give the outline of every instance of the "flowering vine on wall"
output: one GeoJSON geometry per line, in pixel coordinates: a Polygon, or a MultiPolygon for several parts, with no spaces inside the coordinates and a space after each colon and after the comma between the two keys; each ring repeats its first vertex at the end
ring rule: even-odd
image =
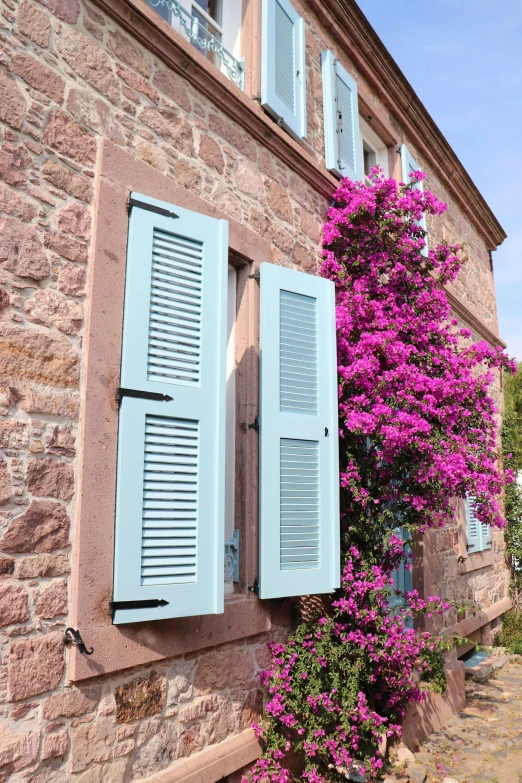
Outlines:
{"type": "Polygon", "coordinates": [[[442,613],[451,607],[435,596],[422,600],[415,591],[405,593],[403,609],[390,609],[393,569],[406,559],[403,539],[394,532],[399,526],[414,535],[454,518],[454,498],[474,494],[478,519],[500,528],[505,524],[499,503],[504,485],[514,477],[498,467],[497,411],[488,391],[495,369],[514,371],[514,363],[498,348],[470,343],[471,333],[453,320],[443,286],[455,279],[465,259],[460,245],[439,244],[425,253],[425,233],[420,223],[423,213],[441,214],[447,206],[417,186],[425,175],[416,171],[406,186],[385,178],[375,169],[371,185],[342,180],[324,228],[322,275],[334,281],[336,289],[341,473],[342,584],[328,607],[300,623],[285,643],[272,645],[272,668],[262,676],[269,695],[262,727],[256,727],[266,750],[246,779],[282,783],[297,779],[315,783],[345,780],[354,762],[361,761],[368,771],[376,772],[382,767],[385,753],[383,738],[401,735],[400,723],[409,702],[423,700],[427,684],[443,690],[442,640],[408,627],[407,616],[433,611],[442,613]]]}

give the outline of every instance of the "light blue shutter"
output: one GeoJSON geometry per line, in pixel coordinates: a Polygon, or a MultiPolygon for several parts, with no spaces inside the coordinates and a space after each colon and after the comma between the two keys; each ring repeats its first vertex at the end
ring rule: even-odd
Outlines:
{"type": "Polygon", "coordinates": [[[261,104],[279,123],[298,138],[306,138],[306,76],[305,53],[305,31],[304,22],[288,0],[263,0],[262,37],[262,61],[261,104]]]}
{"type": "Polygon", "coordinates": [[[481,522],[481,544],[482,550],[488,550],[492,548],[492,541],[491,528],[489,524],[481,522]]]}
{"type": "MultiPolygon", "coordinates": [[[[405,567],[407,563],[411,564],[411,560],[409,556],[411,553],[411,546],[408,542],[404,548],[404,553],[408,560],[402,560],[398,568],[394,569],[391,573],[394,583],[392,590],[402,593],[413,591],[413,577],[411,569],[405,567]]],[[[403,595],[396,595],[393,591],[389,603],[390,607],[394,610],[400,609],[406,606],[407,602],[403,595]]],[[[393,532],[405,541],[410,541],[410,533],[404,528],[398,528],[393,532]]],[[[413,628],[413,619],[411,615],[408,615],[405,620],[406,627],[413,628]]]]}
{"type": "Polygon", "coordinates": [[[360,147],[358,101],[357,84],[330,51],[322,52],[322,67],[325,147],[325,165],[328,170],[341,177],[348,177],[354,181],[362,179],[362,164],[360,147]]]}
{"type": "MultiPolygon", "coordinates": [[[[401,147],[402,179],[405,184],[410,183],[410,174],[417,170],[421,170],[404,143],[401,147]]],[[[426,215],[424,212],[422,218],[419,222],[420,227],[426,232],[425,239],[425,245],[421,253],[424,257],[428,255],[428,240],[426,215]]],[[[422,192],[424,189],[424,185],[422,181],[417,184],[416,188],[422,192]]]]}
{"type": "Polygon", "coordinates": [[[340,583],[340,550],[338,423],[334,285],[331,281],[264,262],[261,266],[261,317],[260,330],[261,371],[260,446],[260,597],[271,598],[332,592],[340,583]]]}
{"type": "Polygon", "coordinates": [[[129,222],[121,375],[120,386],[127,389],[166,395],[173,399],[164,402],[123,395],[120,408],[118,453],[114,586],[114,601],[166,601],[160,606],[116,609],[113,622],[120,623],[223,612],[224,493],[227,248],[228,223],[186,210],[134,193],[135,199],[177,213],[177,219],[133,206],[129,222]]]}
{"type": "Polygon", "coordinates": [[[467,545],[467,551],[469,555],[482,550],[481,539],[481,524],[475,515],[474,506],[475,498],[472,496],[468,496],[465,500],[466,535],[467,545]]]}

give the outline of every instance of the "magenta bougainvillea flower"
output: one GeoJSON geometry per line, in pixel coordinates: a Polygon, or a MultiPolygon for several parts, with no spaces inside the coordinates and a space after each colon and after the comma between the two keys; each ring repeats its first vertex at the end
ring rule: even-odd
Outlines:
{"type": "Polygon", "coordinates": [[[416,171],[407,185],[383,178],[377,168],[372,174],[372,185],[343,179],[337,191],[324,230],[322,275],[334,281],[336,290],[342,513],[342,582],[329,607],[314,620],[300,623],[287,639],[271,644],[272,667],[261,675],[268,694],[263,725],[253,727],[265,745],[265,753],[245,779],[257,783],[288,783],[294,780],[321,783],[345,780],[353,764],[362,762],[365,771],[377,773],[385,762],[384,738],[399,736],[407,704],[425,699],[427,681],[443,688],[442,640],[412,626],[411,617],[448,613],[451,605],[436,596],[421,598],[415,590],[402,595],[402,608],[389,600],[395,591],[392,571],[408,558],[404,534],[396,535],[397,527],[416,534],[454,519],[454,498],[475,495],[477,518],[499,528],[504,526],[501,504],[503,487],[514,477],[500,465],[498,446],[498,411],[490,394],[495,372],[516,368],[500,349],[470,342],[471,333],[452,318],[444,287],[454,281],[465,260],[462,246],[442,243],[427,249],[422,214],[440,215],[447,207],[432,194],[416,187],[424,175],[416,171]],[[294,760],[290,766],[285,763],[291,751],[294,760]]]}

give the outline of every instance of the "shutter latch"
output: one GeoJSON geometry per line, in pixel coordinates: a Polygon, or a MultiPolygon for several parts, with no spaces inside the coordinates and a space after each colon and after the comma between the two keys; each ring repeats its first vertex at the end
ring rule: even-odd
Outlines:
{"type": "Polygon", "coordinates": [[[239,581],[239,530],[235,528],[231,539],[225,543],[224,575],[225,579],[231,579],[235,583],[239,581]]]}
{"type": "Polygon", "coordinates": [[[87,648],[79,630],[77,630],[71,627],[68,627],[65,632],[64,637],[64,643],[67,644],[71,643],[77,646],[79,652],[85,654],[89,656],[94,653],[94,648],[89,649],[87,648]]]}
{"type": "Polygon", "coordinates": [[[165,606],[169,604],[169,602],[163,599],[143,599],[145,600],[123,601],[111,601],[109,604],[109,612],[114,619],[114,615],[117,610],[125,610],[140,609],[155,608],[165,606]]]}
{"type": "Polygon", "coordinates": [[[119,387],[117,390],[116,398],[119,405],[123,397],[129,397],[147,399],[157,401],[173,401],[172,397],[166,394],[131,389],[119,387]]]}
{"type": "Polygon", "coordinates": [[[259,417],[257,415],[253,423],[250,423],[248,426],[249,429],[253,429],[254,430],[259,431],[260,427],[259,417]]]}

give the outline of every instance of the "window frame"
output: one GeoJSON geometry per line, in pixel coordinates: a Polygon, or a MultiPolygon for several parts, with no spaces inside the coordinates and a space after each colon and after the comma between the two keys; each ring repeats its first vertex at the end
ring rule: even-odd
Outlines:
{"type": "Polygon", "coordinates": [[[258,573],[258,469],[257,434],[246,426],[256,415],[259,403],[258,377],[259,287],[251,277],[253,263],[258,264],[270,255],[270,243],[174,181],[108,141],[104,139],[96,182],[96,219],[91,254],[84,371],[82,375],[78,478],[78,502],[73,544],[75,557],[72,573],[71,624],[81,629],[84,639],[96,652],[90,657],[79,654],[76,649],[70,651],[70,679],[74,682],[145,664],[266,632],[271,629],[271,609],[248,590],[258,573]],[[229,257],[238,270],[237,324],[238,400],[236,436],[237,478],[235,504],[236,527],[241,531],[240,583],[234,595],[225,596],[225,614],[180,618],[121,626],[113,625],[109,609],[113,584],[114,534],[118,413],[116,397],[120,376],[123,310],[128,222],[127,201],[131,191],[138,191],[190,210],[229,220],[229,257]]]}
{"type": "Polygon", "coordinates": [[[489,548],[469,553],[467,543],[466,501],[462,498],[458,498],[456,502],[456,517],[458,529],[459,572],[462,574],[471,572],[484,567],[492,566],[495,562],[496,552],[495,542],[493,534],[491,538],[491,545],[489,548]]]}
{"type": "Polygon", "coordinates": [[[389,177],[388,152],[388,147],[363,117],[359,115],[359,126],[361,150],[362,172],[362,178],[367,185],[371,182],[364,169],[364,144],[366,143],[376,155],[376,164],[380,166],[385,177],[389,177]]]}

